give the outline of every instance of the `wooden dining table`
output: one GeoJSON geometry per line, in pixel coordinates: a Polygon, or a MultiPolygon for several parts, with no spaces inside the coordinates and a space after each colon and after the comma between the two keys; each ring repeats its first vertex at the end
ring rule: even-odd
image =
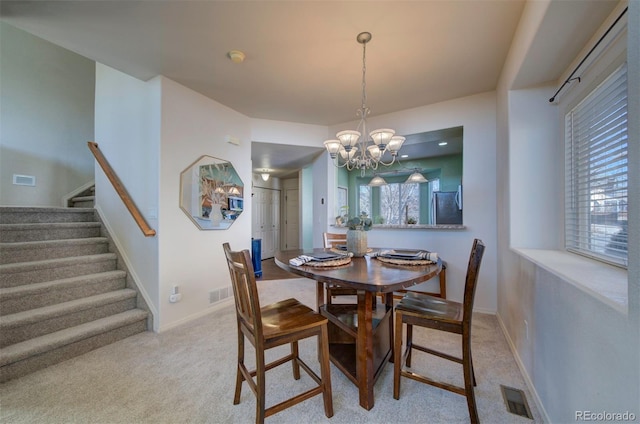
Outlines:
{"type": "Polygon", "coordinates": [[[349,264],[332,267],[319,267],[306,265],[296,266],[290,265],[289,260],[302,255],[329,253],[330,249],[317,249],[278,251],[275,256],[275,263],[280,267],[292,273],[316,280],[316,296],[318,312],[329,319],[330,360],[359,388],[359,404],[369,411],[374,405],[374,385],[381,374],[385,364],[393,359],[393,293],[424,282],[440,274],[444,282],[444,269],[441,258],[436,263],[425,265],[399,265],[386,263],[368,255],[361,257],[353,257],[349,264]],[[345,287],[356,289],[356,303],[330,303],[325,301],[325,284],[334,284],[345,287]],[[376,293],[390,294],[382,297],[382,301],[378,303],[376,293]]]}

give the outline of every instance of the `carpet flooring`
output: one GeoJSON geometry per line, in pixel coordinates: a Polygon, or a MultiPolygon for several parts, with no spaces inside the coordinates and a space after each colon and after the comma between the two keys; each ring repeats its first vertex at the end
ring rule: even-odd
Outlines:
{"type": "MultiPolygon", "coordinates": [[[[255,397],[245,383],[239,405],[232,404],[235,379],[236,341],[235,309],[231,300],[216,307],[210,314],[160,334],[145,332],[12,381],[0,385],[0,422],[9,424],[30,423],[105,423],[255,423],[255,397]]],[[[406,379],[402,380],[400,401],[392,398],[392,364],[387,365],[375,386],[375,406],[369,412],[359,406],[357,389],[336,367],[331,367],[334,415],[330,420],[325,417],[320,395],[266,419],[267,423],[297,424],[302,423],[461,423],[469,421],[465,397],[406,379]]],[[[480,418],[483,423],[537,423],[542,422],[494,315],[474,314],[472,343],[477,381],[476,395],[480,418]],[[502,398],[500,385],[523,389],[528,399],[535,420],[508,413],[502,398]]],[[[293,296],[311,307],[315,301],[315,282],[302,278],[258,282],[262,305],[293,296]]],[[[304,372],[300,381],[292,380],[290,364],[267,372],[267,405],[272,405],[295,393],[311,388],[312,380],[304,372]]],[[[414,357],[413,367],[438,378],[461,384],[461,367],[418,352],[414,357]]],[[[415,329],[416,342],[428,339],[431,344],[455,352],[459,349],[459,336],[437,334],[429,330],[415,329]]],[[[301,356],[318,372],[315,338],[300,343],[301,356]]],[[[288,346],[269,350],[267,360],[287,351],[288,346]]],[[[247,342],[247,362],[252,364],[253,349],[247,342]]]]}

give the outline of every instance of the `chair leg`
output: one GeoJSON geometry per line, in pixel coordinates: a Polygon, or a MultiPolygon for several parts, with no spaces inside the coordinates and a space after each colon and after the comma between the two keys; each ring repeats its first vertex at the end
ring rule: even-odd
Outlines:
{"type": "Polygon", "coordinates": [[[473,386],[477,386],[475,374],[474,369],[472,355],[470,350],[469,352],[471,368],[471,372],[472,376],[473,386]]]}
{"type": "Polygon", "coordinates": [[[321,376],[323,388],[323,398],[326,418],[331,418],[334,413],[333,409],[331,381],[330,366],[329,351],[328,330],[326,325],[323,325],[321,331],[319,345],[321,348],[321,376]]]}
{"type": "Polygon", "coordinates": [[[236,384],[233,404],[235,405],[239,404],[240,400],[242,384],[244,380],[244,378],[241,372],[241,365],[244,366],[244,355],[245,351],[244,346],[244,335],[238,327],[238,348],[237,371],[236,384]]]}
{"type": "Polygon", "coordinates": [[[264,424],[265,416],[266,393],[265,375],[265,360],[264,351],[260,350],[256,350],[256,424],[264,424]]]}
{"type": "Polygon", "coordinates": [[[295,380],[299,380],[300,378],[300,368],[298,360],[299,356],[298,343],[297,341],[293,341],[291,344],[291,352],[293,356],[292,362],[293,374],[295,380]]]}
{"type": "Polygon", "coordinates": [[[394,382],[393,395],[394,399],[398,400],[399,399],[402,364],[402,313],[396,310],[395,317],[395,323],[394,346],[394,382]]]}
{"type": "Polygon", "coordinates": [[[475,379],[473,370],[471,354],[470,337],[463,337],[462,346],[462,352],[465,393],[467,401],[470,419],[471,424],[479,423],[479,417],[478,417],[474,391],[474,381],[475,379]]]}
{"type": "Polygon", "coordinates": [[[407,324],[407,337],[406,348],[408,351],[406,361],[406,365],[407,367],[411,367],[412,352],[412,343],[413,325],[411,324],[407,324]]]}

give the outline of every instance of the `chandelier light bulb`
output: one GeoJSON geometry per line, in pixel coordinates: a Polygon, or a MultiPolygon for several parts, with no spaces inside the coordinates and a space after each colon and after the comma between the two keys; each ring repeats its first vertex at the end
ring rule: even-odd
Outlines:
{"type": "Polygon", "coordinates": [[[324,145],[329,153],[331,158],[334,159],[337,157],[337,153],[341,150],[342,146],[341,142],[338,140],[328,140],[324,142],[324,145]]]}
{"type": "Polygon", "coordinates": [[[396,155],[399,150],[406,139],[405,137],[401,136],[393,136],[387,145],[387,149],[392,155],[396,155]]]}
{"type": "Polygon", "coordinates": [[[367,151],[368,150],[370,155],[373,160],[379,160],[382,155],[382,151],[380,149],[377,145],[372,145],[367,147],[367,151]]]}
{"type": "Polygon", "coordinates": [[[387,144],[395,134],[395,131],[391,129],[378,129],[371,132],[370,136],[374,142],[381,149],[379,150],[384,150],[387,144]]]}

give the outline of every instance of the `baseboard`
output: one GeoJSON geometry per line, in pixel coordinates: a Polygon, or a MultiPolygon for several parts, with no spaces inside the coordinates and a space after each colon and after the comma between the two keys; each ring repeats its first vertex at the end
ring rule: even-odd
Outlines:
{"type": "Polygon", "coordinates": [[[518,367],[532,396],[537,408],[541,415],[543,422],[547,423],[551,422],[532,381],[529,375],[509,334],[503,321],[497,312],[495,315],[511,351],[514,357],[518,367]]]}
{"type": "Polygon", "coordinates": [[[233,296],[230,296],[213,304],[208,308],[204,310],[188,316],[178,321],[169,324],[158,329],[157,333],[161,333],[172,329],[181,325],[202,317],[213,313],[218,311],[232,302],[233,296]]]}
{"type": "Polygon", "coordinates": [[[143,298],[152,316],[152,328],[154,332],[158,332],[158,323],[159,319],[158,311],[154,308],[154,304],[152,303],[148,294],[144,288],[139,282],[142,281],[137,274],[134,269],[131,262],[127,256],[126,251],[116,236],[115,233],[105,218],[105,215],[98,204],[94,207],[100,217],[100,221],[105,227],[111,240],[112,240],[125,264],[128,272],[135,283],[138,291],[143,298]]]}

